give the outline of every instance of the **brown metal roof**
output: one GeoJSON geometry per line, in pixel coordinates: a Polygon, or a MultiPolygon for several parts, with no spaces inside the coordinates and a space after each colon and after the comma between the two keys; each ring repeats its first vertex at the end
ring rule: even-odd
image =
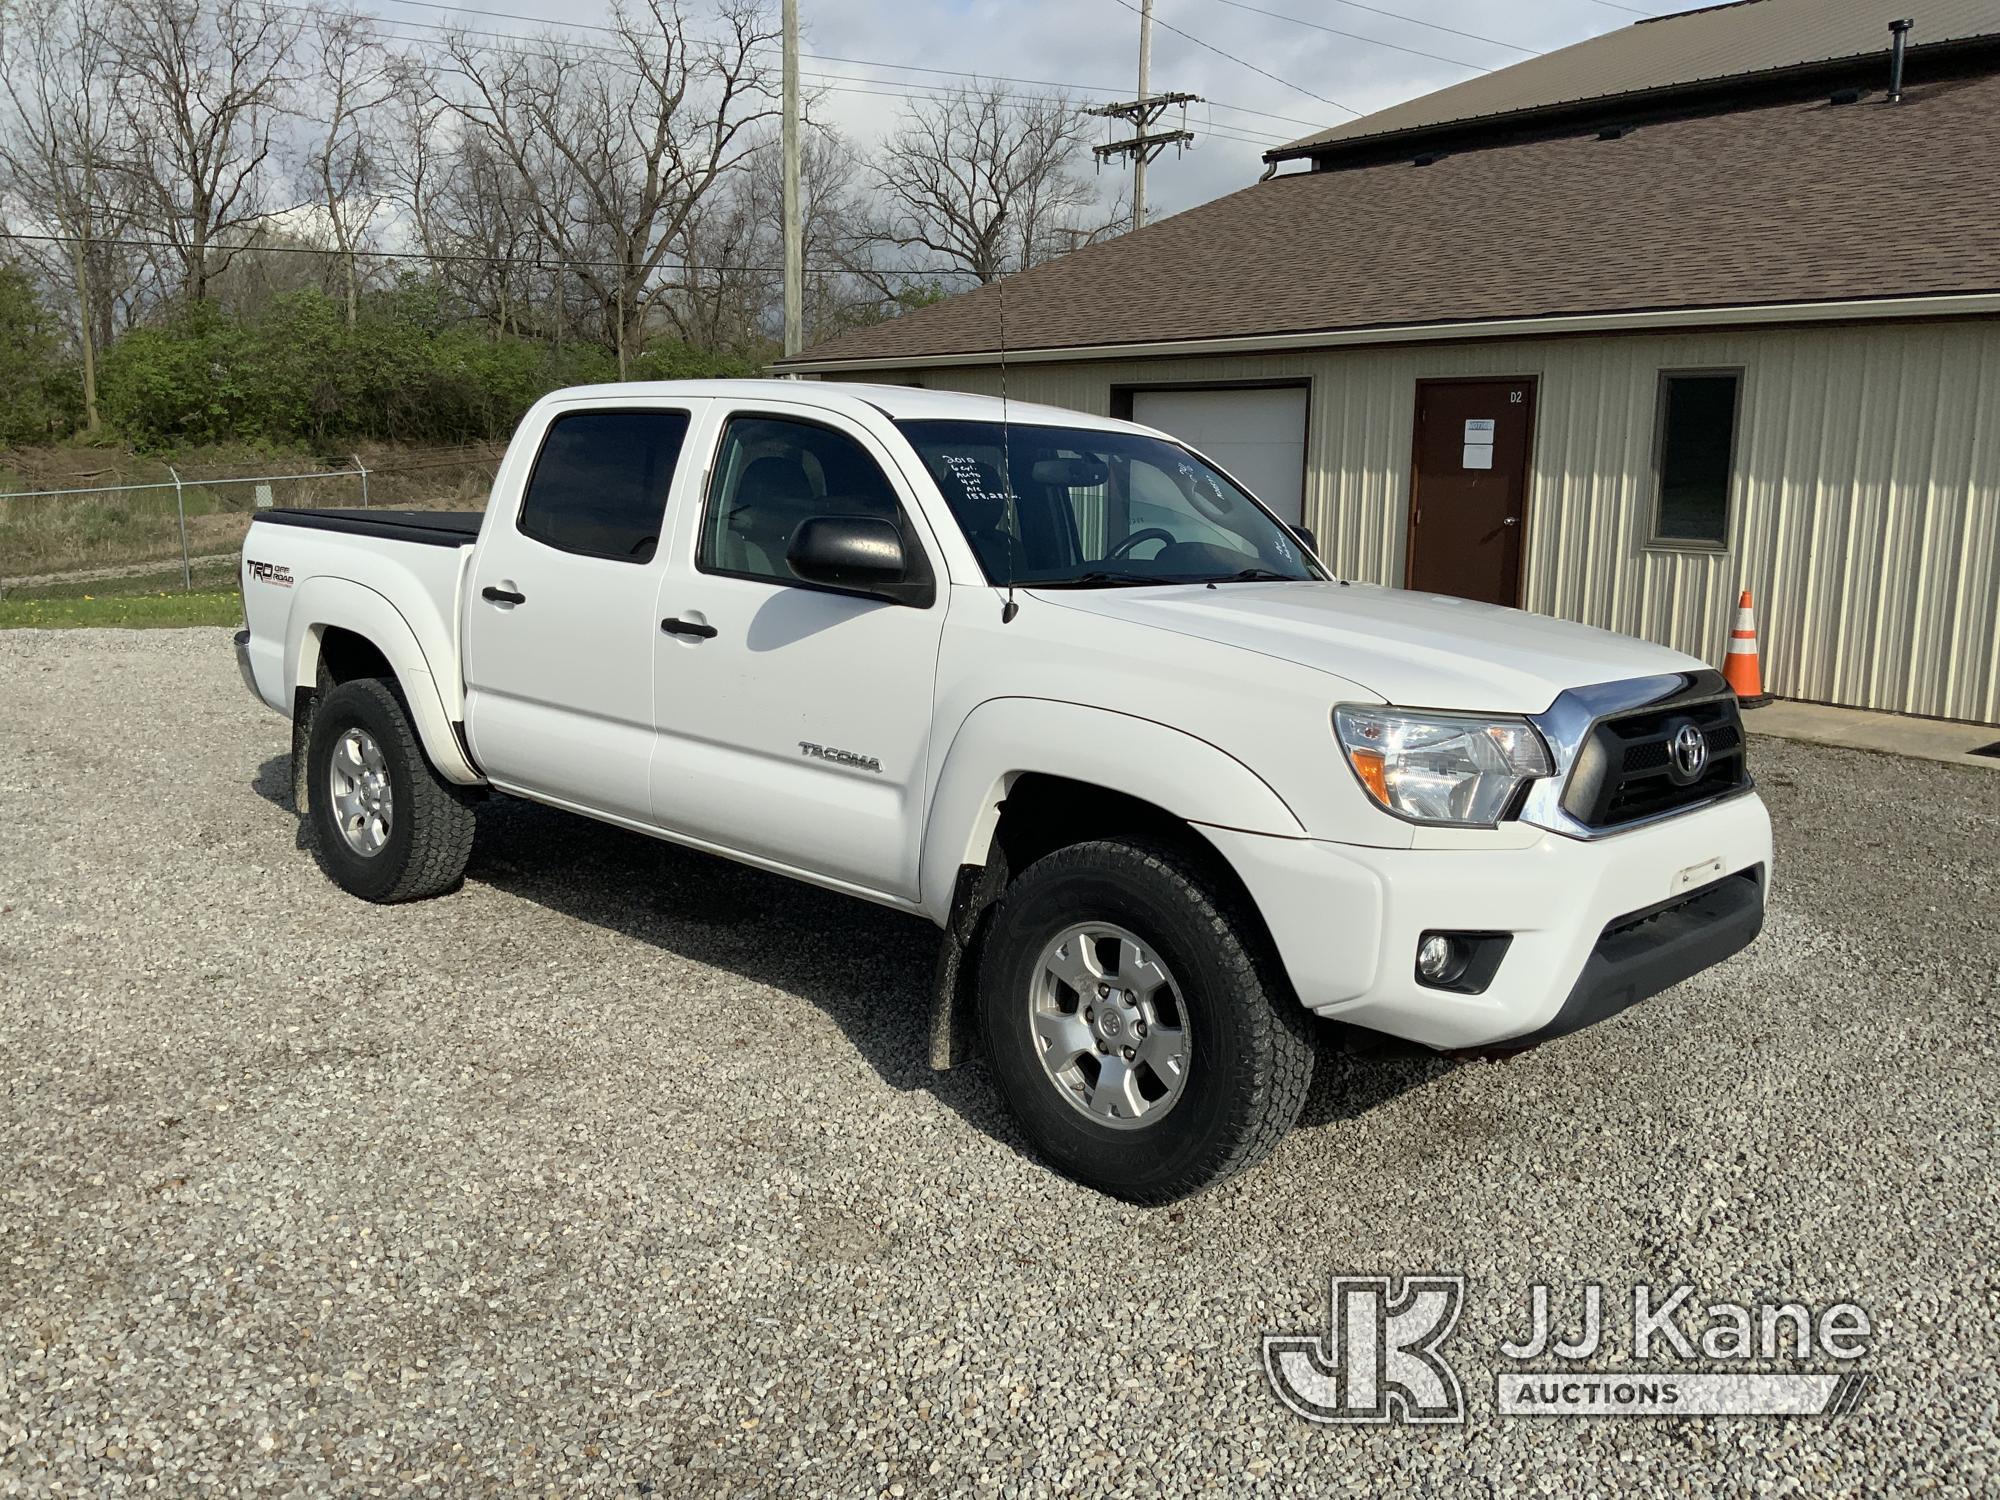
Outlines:
{"type": "MultiPolygon", "coordinates": [[[[2000,199],[1993,172],[2000,155],[2000,74],[1918,84],[1902,104],[1798,102],[1648,125],[1613,141],[1588,133],[1447,156],[1426,168],[1405,160],[1344,170],[1287,174],[1006,280],[1004,318],[1009,350],[1113,345],[1510,318],[2000,291],[2000,199]]],[[[999,347],[1002,287],[996,284],[837,338],[804,353],[800,361],[878,360],[991,351],[999,347]]]]}
{"type": "Polygon", "coordinates": [[[1274,149],[1266,159],[1281,160],[1372,138],[1583,102],[1685,87],[1709,81],[1766,74],[1879,53],[1886,82],[1889,20],[1901,17],[1916,21],[1907,43],[1913,50],[2000,32],[2000,0],[1738,0],[1729,4],[1645,20],[1434,92],[1274,149]]]}

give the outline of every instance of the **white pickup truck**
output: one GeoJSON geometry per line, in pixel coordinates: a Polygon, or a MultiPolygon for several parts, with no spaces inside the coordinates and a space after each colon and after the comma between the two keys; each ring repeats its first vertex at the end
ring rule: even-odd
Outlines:
{"type": "Polygon", "coordinates": [[[1027,1136],[1059,1170],[1111,1194],[1156,1203],[1193,1191],[1267,1154],[1298,1116],[1314,1070],[1310,1015],[1355,1023],[1442,1049],[1513,1050],[1595,1022],[1739,951],[1760,931],[1771,859],[1770,823],[1748,777],[1738,706],[1716,673],[1671,649],[1532,614],[1337,580],[1315,559],[1309,534],[1284,525],[1217,466],[1161,432],[1073,412],[913,388],[734,380],[557,391],[526,414],[483,512],[279,511],[260,513],[245,539],[240,665],[256,697],[292,720],[297,803],[325,872],[356,897],[394,902],[448,891],[467,866],[479,796],[505,792],[709,851],[929,918],[943,931],[930,1024],[936,1066],[980,1050],[1027,1136]]]}

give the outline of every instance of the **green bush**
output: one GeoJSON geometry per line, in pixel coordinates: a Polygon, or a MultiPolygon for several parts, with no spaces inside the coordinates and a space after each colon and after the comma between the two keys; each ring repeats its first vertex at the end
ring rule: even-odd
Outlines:
{"type": "Polygon", "coordinates": [[[61,355],[53,317],[38,299],[31,279],[17,266],[0,263],[0,445],[44,442],[69,432],[79,420],[82,405],[80,380],[72,365],[61,355]]]}
{"type": "MultiPolygon", "coordinates": [[[[650,344],[631,362],[631,378],[638,380],[666,380],[746,377],[756,374],[758,370],[748,361],[729,354],[670,341],[650,344]]],[[[604,378],[615,378],[615,373],[604,378]]]]}
{"type": "Polygon", "coordinates": [[[105,351],[100,365],[99,402],[106,419],[140,446],[207,443],[260,433],[252,416],[259,387],[258,373],[250,368],[254,340],[237,324],[210,304],[195,304],[164,325],[132,329],[105,351]]]}
{"type": "MultiPolygon", "coordinates": [[[[214,307],[194,307],[159,325],[132,331],[107,352],[101,384],[105,415],[123,435],[144,448],[162,448],[230,440],[330,449],[361,438],[422,444],[505,439],[532,401],[553,388],[615,380],[615,359],[602,347],[574,341],[561,346],[489,331],[448,317],[434,288],[412,283],[366,303],[356,328],[348,330],[339,304],[314,289],[279,297],[252,325],[238,325],[214,307]]],[[[632,362],[634,379],[680,379],[754,374],[755,366],[740,358],[664,340],[649,346],[632,362]]]]}

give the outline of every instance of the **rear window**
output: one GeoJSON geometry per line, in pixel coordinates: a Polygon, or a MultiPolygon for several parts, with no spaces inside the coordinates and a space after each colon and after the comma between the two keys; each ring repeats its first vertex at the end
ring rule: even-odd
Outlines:
{"type": "Polygon", "coordinates": [[[640,563],[650,561],[656,552],[668,495],[690,420],[687,412],[658,410],[580,412],[559,417],[549,427],[529,480],[518,521],[521,533],[554,548],[583,555],[640,563]]]}

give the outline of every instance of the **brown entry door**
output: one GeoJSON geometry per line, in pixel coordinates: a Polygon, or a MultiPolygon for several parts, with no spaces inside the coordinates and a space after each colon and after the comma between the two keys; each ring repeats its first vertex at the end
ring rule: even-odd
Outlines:
{"type": "Polygon", "coordinates": [[[1430,381],[1418,382],[1407,581],[1409,588],[1512,606],[1519,604],[1529,452],[1533,435],[1535,384],[1531,378],[1495,381],[1430,381]]]}

